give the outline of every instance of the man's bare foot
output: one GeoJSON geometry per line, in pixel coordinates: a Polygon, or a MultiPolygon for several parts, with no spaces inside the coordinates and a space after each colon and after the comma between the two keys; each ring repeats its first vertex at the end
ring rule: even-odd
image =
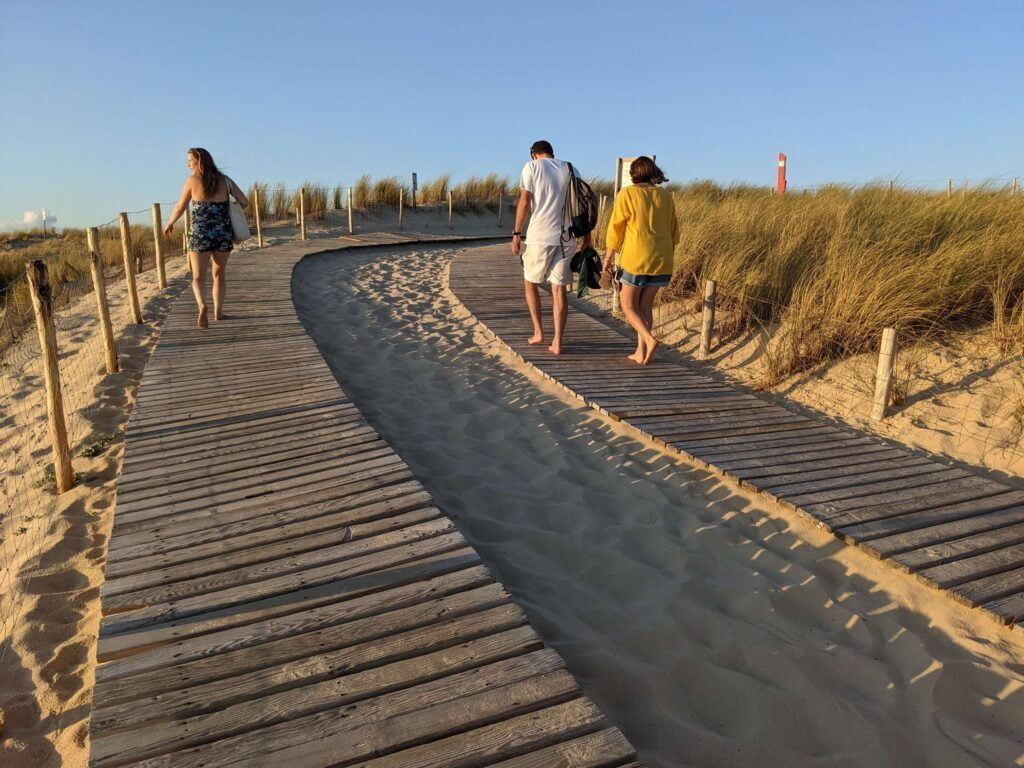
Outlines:
{"type": "Polygon", "coordinates": [[[528,339],[528,345],[537,345],[542,344],[545,340],[543,334],[536,334],[536,333],[528,339]]]}
{"type": "Polygon", "coordinates": [[[207,329],[209,325],[208,318],[208,311],[206,306],[204,306],[199,309],[197,323],[197,327],[201,329],[207,329]]]}
{"type": "Polygon", "coordinates": [[[638,364],[643,364],[644,361],[642,353],[639,350],[628,356],[627,355],[627,359],[638,364]]]}
{"type": "Polygon", "coordinates": [[[220,321],[226,319],[226,315],[222,313],[215,313],[214,320],[216,321],[220,321]]]}
{"type": "Polygon", "coordinates": [[[560,342],[554,342],[548,347],[548,351],[555,355],[562,355],[562,347],[560,342]]]}
{"type": "Polygon", "coordinates": [[[652,338],[651,342],[647,343],[646,353],[641,364],[648,365],[653,361],[654,354],[659,344],[658,340],[652,338]]]}

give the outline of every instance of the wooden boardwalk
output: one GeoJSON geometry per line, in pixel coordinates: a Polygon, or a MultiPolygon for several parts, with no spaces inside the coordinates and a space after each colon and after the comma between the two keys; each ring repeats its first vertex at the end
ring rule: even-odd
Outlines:
{"type": "Polygon", "coordinates": [[[91,766],[308,766],[553,768],[557,766],[637,766],[633,748],[582,693],[556,653],[545,648],[522,613],[404,464],[348,400],[295,315],[291,298],[291,269],[302,256],[338,246],[319,241],[277,247],[235,257],[230,271],[228,320],[198,332],[190,294],[178,298],[142,379],[130,422],[107,565],[91,731],[91,766]]]}
{"type": "Polygon", "coordinates": [[[600,321],[571,308],[565,353],[561,358],[526,343],[530,330],[522,293],[520,267],[504,245],[472,250],[453,261],[449,285],[465,307],[522,359],[596,409],[630,425],[663,446],[671,448],[808,515],[845,540],[855,544],[1017,628],[1024,617],[1024,492],[965,470],[821,418],[808,417],[723,382],[698,365],[660,361],[643,368],[624,360],[635,344],[600,321]]]}

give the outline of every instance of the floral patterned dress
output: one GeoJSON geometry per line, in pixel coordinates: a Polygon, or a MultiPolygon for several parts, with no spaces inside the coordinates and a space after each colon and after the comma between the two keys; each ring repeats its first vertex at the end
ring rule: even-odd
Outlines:
{"type": "Polygon", "coordinates": [[[189,250],[196,253],[213,251],[224,252],[233,250],[233,234],[229,211],[229,202],[193,201],[192,205],[191,224],[188,241],[189,250]]]}

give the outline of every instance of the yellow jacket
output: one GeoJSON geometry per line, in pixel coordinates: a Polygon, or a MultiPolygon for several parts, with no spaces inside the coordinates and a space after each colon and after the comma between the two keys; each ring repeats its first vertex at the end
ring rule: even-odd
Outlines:
{"type": "Polygon", "coordinates": [[[619,251],[619,266],[626,271],[638,275],[659,275],[672,274],[674,249],[679,237],[678,225],[672,193],[657,186],[633,185],[622,189],[616,197],[607,232],[606,243],[608,249],[619,251]]]}

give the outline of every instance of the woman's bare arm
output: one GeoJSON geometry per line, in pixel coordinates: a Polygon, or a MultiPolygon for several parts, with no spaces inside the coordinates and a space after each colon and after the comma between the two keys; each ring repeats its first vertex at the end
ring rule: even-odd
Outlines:
{"type": "Polygon", "coordinates": [[[184,213],[192,196],[192,192],[191,179],[187,179],[184,185],[181,197],[173,210],[164,230],[165,235],[170,236],[173,226],[184,213]]]}
{"type": "Polygon", "coordinates": [[[229,194],[233,196],[243,209],[248,208],[249,206],[249,202],[246,196],[234,181],[228,177],[224,177],[227,181],[229,194]]]}

